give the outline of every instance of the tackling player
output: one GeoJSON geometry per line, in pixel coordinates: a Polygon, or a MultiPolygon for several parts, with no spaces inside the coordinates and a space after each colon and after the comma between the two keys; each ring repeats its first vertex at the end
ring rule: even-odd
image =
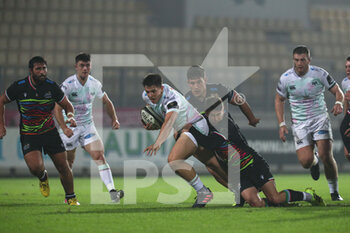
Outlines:
{"type": "MultiPolygon", "coordinates": [[[[240,172],[240,193],[242,198],[239,206],[243,206],[244,200],[253,207],[278,206],[292,202],[301,201],[305,201],[309,202],[313,205],[322,206],[326,205],[322,198],[316,194],[312,188],[308,188],[303,192],[287,189],[280,192],[277,191],[275,182],[273,176],[270,171],[269,166],[262,156],[252,148],[246,144],[238,145],[231,141],[226,139],[224,135],[217,131],[215,127],[220,126],[220,122],[224,119],[217,116],[222,116],[224,112],[224,106],[221,101],[221,104],[213,110],[209,112],[210,128],[211,133],[206,138],[191,129],[189,130],[197,139],[199,144],[203,144],[206,149],[216,151],[216,157],[224,171],[229,172],[230,168],[237,167],[240,172]],[[259,195],[260,190],[266,195],[266,199],[262,199],[259,195]]],[[[209,97],[206,101],[206,105],[211,106],[221,98],[215,97],[209,97]]]]}

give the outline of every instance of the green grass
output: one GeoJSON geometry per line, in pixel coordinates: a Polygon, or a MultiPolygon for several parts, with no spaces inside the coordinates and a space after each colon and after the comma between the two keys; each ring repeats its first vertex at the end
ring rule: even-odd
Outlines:
{"type": "MultiPolygon", "coordinates": [[[[350,225],[349,221],[350,211],[350,174],[340,174],[339,181],[341,194],[345,200],[341,202],[331,202],[326,180],[322,176],[318,182],[313,181],[309,175],[275,175],[278,190],[288,188],[301,191],[310,186],[329,203],[327,207],[312,207],[306,203],[300,207],[268,208],[253,208],[246,206],[242,208],[232,208],[229,204],[223,205],[213,204],[201,209],[191,209],[196,194],[192,191],[190,197],[184,202],[180,204],[161,204],[156,201],[160,192],[169,194],[176,193],[177,189],[160,179],[153,185],[149,187],[137,189],[137,204],[90,204],[90,178],[75,178],[75,189],[82,206],[73,207],[63,204],[64,196],[59,180],[55,178],[50,178],[51,193],[48,198],[42,197],[39,191],[37,178],[21,179],[16,178],[0,179],[0,232],[95,232],[165,232],[270,232],[348,232],[350,225]]],[[[116,179],[117,188],[125,188],[130,197],[133,186],[136,181],[129,178],[123,179],[116,179]]],[[[214,191],[225,191],[212,177],[202,177],[202,181],[214,191]]],[[[172,177],[173,182],[184,185],[182,180],[176,177],[172,177]]],[[[130,198],[124,200],[130,202],[130,198]]]]}

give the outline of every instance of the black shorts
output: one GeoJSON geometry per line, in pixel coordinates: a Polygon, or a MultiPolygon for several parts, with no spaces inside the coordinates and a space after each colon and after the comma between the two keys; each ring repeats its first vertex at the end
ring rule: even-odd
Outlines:
{"type": "Polygon", "coordinates": [[[350,116],[349,112],[347,112],[344,118],[341,123],[340,127],[340,131],[344,145],[348,151],[349,154],[350,152],[350,138],[345,136],[344,134],[347,129],[350,128],[350,124],[349,126],[350,120],[350,116]]]}
{"type": "Polygon", "coordinates": [[[241,192],[246,189],[250,187],[255,187],[260,191],[262,186],[269,181],[274,179],[273,176],[270,171],[269,166],[265,160],[260,156],[254,156],[254,160],[252,164],[248,167],[241,171],[240,176],[240,190],[241,192]]]}
{"type": "Polygon", "coordinates": [[[21,135],[20,137],[23,155],[25,155],[30,152],[32,151],[39,150],[40,152],[44,151],[45,154],[54,155],[52,154],[60,153],[66,151],[63,143],[56,128],[53,129],[43,134],[37,135],[21,135]]]}

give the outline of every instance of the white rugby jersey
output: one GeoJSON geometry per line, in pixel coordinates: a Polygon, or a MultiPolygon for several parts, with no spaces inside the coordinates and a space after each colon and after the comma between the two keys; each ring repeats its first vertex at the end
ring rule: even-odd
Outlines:
{"type": "MultiPolygon", "coordinates": [[[[342,89],[344,92],[345,93],[348,91],[350,91],[350,79],[347,77],[345,77],[341,84],[342,89]]],[[[348,104],[349,107],[350,105],[350,101],[348,101],[349,106],[348,104]]]]}
{"type": "Polygon", "coordinates": [[[289,99],[291,110],[293,123],[296,123],[322,115],[327,115],[327,109],[326,104],[324,100],[324,92],[325,88],[330,89],[336,84],[335,80],[329,75],[327,71],[319,67],[310,65],[308,71],[305,75],[301,77],[296,74],[293,67],[282,74],[276,90],[278,94],[284,97],[289,99]]]}
{"type": "Polygon", "coordinates": [[[93,119],[92,112],[92,105],[93,101],[96,96],[100,99],[104,96],[105,92],[102,91],[102,84],[96,79],[90,75],[87,78],[87,80],[84,86],[80,83],[76,75],[72,75],[65,80],[61,85],[61,89],[65,94],[74,107],[75,115],[75,119],[78,126],[81,125],[88,124],[92,123],[93,119]]]}
{"type": "MultiPolygon", "coordinates": [[[[177,118],[173,126],[176,131],[181,130],[184,126],[186,124],[193,121],[193,120],[203,118],[199,112],[186,100],[184,96],[168,85],[163,83],[163,93],[161,98],[157,104],[153,104],[148,97],[145,91],[143,91],[142,97],[146,104],[150,105],[155,112],[163,119],[165,119],[166,114],[173,111],[177,112],[178,114],[177,118]]],[[[198,127],[195,122],[193,126],[199,131],[203,133],[199,126],[198,127]]]]}

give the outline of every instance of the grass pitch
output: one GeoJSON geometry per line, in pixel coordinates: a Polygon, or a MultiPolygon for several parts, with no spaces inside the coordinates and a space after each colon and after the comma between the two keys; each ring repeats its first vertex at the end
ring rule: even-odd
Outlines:
{"type": "MultiPolygon", "coordinates": [[[[171,194],[179,191],[159,178],[152,186],[136,189],[136,193],[132,194],[126,192],[125,195],[135,195],[136,204],[124,204],[123,202],[130,202],[130,198],[125,200],[120,204],[91,204],[90,178],[75,178],[75,191],[82,206],[76,207],[70,207],[64,203],[64,194],[58,178],[50,178],[51,195],[47,198],[42,197],[38,187],[38,180],[34,178],[20,179],[16,178],[0,179],[0,232],[95,232],[165,232],[270,232],[348,232],[350,228],[350,174],[339,174],[340,192],[344,199],[344,202],[331,202],[327,183],[323,175],[318,182],[311,180],[310,175],[275,175],[278,190],[286,189],[303,190],[307,187],[312,187],[324,198],[328,205],[327,207],[312,207],[305,202],[299,207],[267,208],[253,208],[246,206],[242,208],[232,208],[230,204],[213,204],[201,209],[192,209],[191,206],[194,202],[195,192],[191,191],[189,197],[181,204],[163,204],[156,201],[160,193],[171,194]]],[[[225,190],[211,177],[202,176],[201,180],[215,192],[225,190]]],[[[128,178],[117,178],[116,186],[130,191],[135,180],[128,178]]],[[[183,182],[179,177],[167,178],[176,182],[183,182]]]]}

